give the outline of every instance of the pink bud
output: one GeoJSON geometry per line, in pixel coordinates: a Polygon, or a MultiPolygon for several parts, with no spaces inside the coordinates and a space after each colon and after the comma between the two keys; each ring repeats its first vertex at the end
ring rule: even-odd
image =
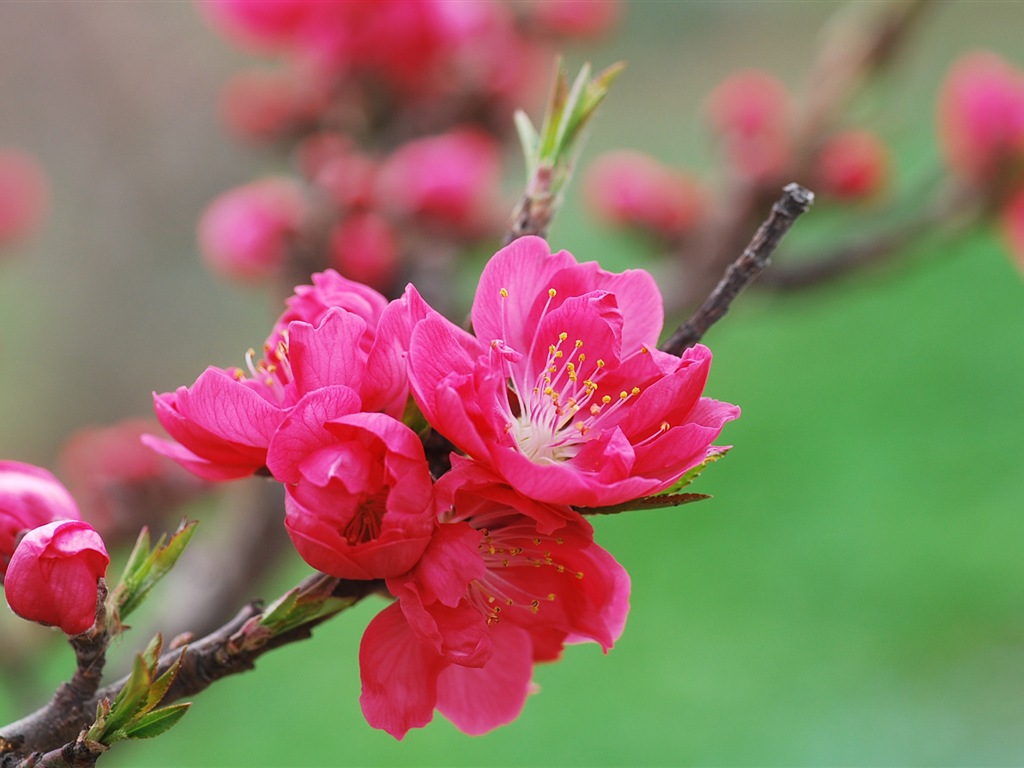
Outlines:
{"type": "Polygon", "coordinates": [[[661,235],[676,236],[692,228],[701,216],[703,206],[700,192],[695,182],[686,176],[670,169],[646,154],[629,150],[606,153],[591,164],[584,179],[584,197],[599,217],[612,224],[650,229],[661,235]]]}
{"type": "Polygon", "coordinates": [[[393,287],[398,271],[398,244],[390,227],[382,217],[373,212],[352,214],[337,224],[331,233],[329,249],[332,265],[345,276],[386,293],[393,287]]]}
{"type": "Polygon", "coordinates": [[[343,210],[361,209],[371,207],[374,200],[374,188],[378,168],[371,159],[354,150],[351,140],[341,134],[325,133],[310,137],[300,144],[298,158],[300,168],[305,176],[326,192],[337,206],[343,210]]]}
{"type": "Polygon", "coordinates": [[[48,202],[49,192],[46,177],[36,161],[24,152],[11,148],[0,148],[0,247],[20,241],[30,235],[38,226],[45,212],[48,202]]]}
{"type": "Polygon", "coordinates": [[[732,75],[718,85],[709,96],[708,113],[712,126],[718,131],[728,158],[738,172],[755,181],[764,181],[782,172],[790,157],[790,119],[791,107],[788,93],[783,83],[769,73],[758,70],[743,70],[732,75]]]}
{"type": "Polygon", "coordinates": [[[199,246],[205,261],[212,270],[229,278],[245,281],[256,281],[269,278],[281,268],[286,258],[289,240],[302,220],[305,206],[301,188],[291,179],[274,177],[229,190],[213,201],[204,213],[198,227],[199,246]]]}
{"type": "Polygon", "coordinates": [[[68,635],[81,634],[94,625],[98,589],[97,581],[105,574],[109,559],[101,536],[88,524],[78,520],[54,521],[32,529],[25,534],[15,551],[8,568],[4,586],[8,604],[15,613],[25,619],[59,627],[68,635]]]}
{"type": "Polygon", "coordinates": [[[497,143],[488,135],[476,129],[458,129],[445,134],[414,140],[399,148],[385,163],[378,184],[379,197],[398,215],[415,217],[424,222],[458,230],[464,234],[474,234],[489,223],[498,201],[497,190],[500,173],[500,158],[497,143]]]}
{"type": "Polygon", "coordinates": [[[833,135],[820,150],[816,164],[818,179],[815,188],[836,198],[850,200],[867,197],[879,191],[888,180],[890,160],[887,148],[878,136],[868,131],[850,131],[833,135]]]}
{"type": "Polygon", "coordinates": [[[1004,206],[1000,214],[1000,223],[1003,237],[1018,269],[1024,274],[1024,187],[1012,195],[1004,206]]]}
{"type": "Polygon", "coordinates": [[[988,52],[977,52],[958,59],[952,67],[941,89],[938,108],[938,128],[940,141],[950,167],[968,179],[978,182],[988,182],[1005,168],[1009,161],[1024,154],[1024,75],[995,54],[988,52]]]}
{"type": "Polygon", "coordinates": [[[0,582],[15,549],[19,535],[23,532],[56,520],[81,519],[78,506],[66,488],[47,470],[32,465],[14,461],[0,461],[0,582]]]}

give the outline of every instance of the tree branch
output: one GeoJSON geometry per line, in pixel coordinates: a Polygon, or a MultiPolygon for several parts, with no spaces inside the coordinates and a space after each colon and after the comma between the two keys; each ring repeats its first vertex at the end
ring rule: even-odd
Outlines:
{"type": "MultiPolygon", "coordinates": [[[[257,623],[263,609],[262,601],[253,601],[245,606],[235,617],[205,637],[187,646],[186,650],[172,649],[159,658],[158,674],[162,674],[181,658],[179,672],[160,703],[165,705],[200,692],[216,681],[254,668],[257,659],[270,650],[310,637],[313,629],[338,612],[319,616],[276,635],[267,632],[257,623]]],[[[53,760],[64,759],[67,765],[84,765],[69,760],[82,758],[80,748],[75,746],[79,736],[94,720],[98,703],[104,699],[113,700],[128,680],[127,676],[98,690],[83,700],[77,697],[70,701],[58,691],[50,703],[28,716],[0,729],[0,768],[11,768],[22,764],[28,754],[45,752],[53,754],[53,760]]],[[[351,581],[336,579],[329,596],[352,600],[346,607],[383,588],[383,581],[351,581]]],[[[326,577],[317,573],[304,581],[300,588],[322,582],[326,577]]]]}
{"type": "Polygon", "coordinates": [[[728,267],[724,276],[712,292],[688,320],[680,326],[662,346],[661,350],[679,356],[688,348],[699,342],[709,328],[726,314],[735,297],[769,265],[771,257],[784,235],[790,230],[797,218],[808,210],[815,198],[811,191],[795,183],[791,183],[784,188],[783,195],[772,207],[770,215],[758,229],[744,252],[728,267]]]}

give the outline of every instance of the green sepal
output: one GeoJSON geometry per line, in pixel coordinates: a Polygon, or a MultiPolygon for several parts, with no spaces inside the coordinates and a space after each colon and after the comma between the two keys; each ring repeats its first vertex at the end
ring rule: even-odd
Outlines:
{"type": "Polygon", "coordinates": [[[165,732],[175,725],[184,715],[190,706],[190,701],[152,710],[139,717],[128,727],[124,729],[122,738],[131,740],[153,738],[165,732]]]}
{"type": "Polygon", "coordinates": [[[352,606],[358,599],[351,597],[335,597],[330,594],[337,580],[326,576],[311,587],[297,587],[290,590],[276,600],[263,611],[259,618],[258,624],[268,630],[272,636],[276,636],[325,616],[333,615],[352,606]]]}
{"type": "Polygon", "coordinates": [[[731,450],[731,446],[722,447],[718,446],[712,446],[703,462],[692,468],[683,475],[671,486],[663,491],[656,494],[654,498],[666,497],[678,494],[700,476],[707,467],[723,457],[731,450]]]}
{"type": "Polygon", "coordinates": [[[576,510],[582,515],[609,514],[617,514],[623,512],[637,510],[656,509],[687,504],[712,498],[709,494],[686,493],[684,494],[656,495],[641,498],[615,505],[600,507],[577,507],[576,510]]]}

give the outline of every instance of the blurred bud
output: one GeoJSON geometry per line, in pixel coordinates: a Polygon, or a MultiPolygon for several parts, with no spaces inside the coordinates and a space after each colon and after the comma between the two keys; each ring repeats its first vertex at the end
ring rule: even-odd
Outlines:
{"type": "Polygon", "coordinates": [[[78,520],[81,516],[77,504],[66,488],[47,470],[32,465],[14,461],[0,461],[0,582],[16,547],[19,535],[23,532],[56,520],[78,520]]]}
{"type": "Polygon", "coordinates": [[[298,150],[298,163],[304,176],[326,192],[336,206],[345,211],[368,208],[373,204],[377,167],[374,162],[354,149],[352,142],[342,134],[332,133],[323,133],[311,137],[303,141],[298,150]]]}
{"type": "Polygon", "coordinates": [[[595,38],[608,33],[617,23],[621,15],[622,3],[617,0],[535,0],[531,6],[531,19],[537,23],[545,30],[555,35],[564,37],[595,38]]]}
{"type": "Polygon", "coordinates": [[[398,246],[394,233],[383,217],[371,212],[349,214],[332,229],[329,247],[331,264],[343,275],[385,293],[389,292],[394,286],[398,271],[398,246]]]}
{"type": "Polygon", "coordinates": [[[940,91],[938,110],[938,132],[943,151],[950,168],[970,181],[990,184],[1024,158],[1024,75],[994,53],[978,52],[960,58],[952,66],[940,91]]]}
{"type": "Polygon", "coordinates": [[[652,230],[659,235],[673,237],[690,230],[699,220],[703,210],[703,202],[697,184],[686,176],[667,167],[648,155],[636,151],[624,150],[604,154],[590,165],[583,180],[583,193],[588,204],[601,219],[618,226],[629,226],[652,230]]]}
{"type": "Polygon", "coordinates": [[[423,223],[452,228],[465,235],[475,235],[493,222],[498,201],[497,190],[500,177],[500,157],[498,145],[489,135],[474,129],[458,129],[445,134],[414,140],[400,147],[385,162],[378,182],[378,198],[397,215],[419,219],[423,223]]]}
{"type": "Polygon", "coordinates": [[[304,215],[305,203],[301,187],[291,179],[274,177],[229,190],[213,201],[204,212],[198,227],[199,248],[208,266],[217,274],[243,281],[256,281],[266,279],[278,272],[286,259],[289,240],[297,229],[304,215]]]}
{"type": "Polygon", "coordinates": [[[857,130],[840,133],[830,137],[819,152],[816,163],[817,181],[815,188],[823,194],[844,200],[853,200],[868,197],[879,192],[889,180],[890,156],[887,148],[878,136],[868,131],[857,130]]]}
{"type": "Polygon", "coordinates": [[[79,520],[54,521],[28,531],[18,545],[8,567],[4,585],[7,600],[13,612],[25,619],[58,627],[69,635],[81,634],[94,625],[98,593],[98,580],[104,576],[109,560],[103,540],[89,524],[79,520]]]}
{"type": "Polygon", "coordinates": [[[712,126],[718,133],[727,156],[734,167],[740,174],[757,182],[768,181],[782,172],[790,159],[790,133],[791,107],[789,95],[783,83],[768,73],[758,70],[744,70],[731,75],[713,90],[708,100],[708,115],[712,126]]]}
{"type": "Polygon", "coordinates": [[[155,452],[142,443],[143,434],[160,434],[160,426],[153,419],[127,419],[111,426],[81,429],[65,442],[60,455],[60,463],[84,515],[101,531],[106,541],[113,543],[119,540],[134,541],[141,525],[145,525],[158,530],[164,528],[163,518],[181,504],[196,496],[206,488],[205,484],[171,460],[155,452]]]}
{"type": "Polygon", "coordinates": [[[285,134],[296,127],[311,122],[325,107],[324,95],[316,92],[312,78],[299,78],[290,72],[279,71],[251,70],[234,75],[225,85],[221,93],[220,108],[223,120],[231,131],[240,138],[256,142],[271,140],[285,134]]]}
{"type": "Polygon", "coordinates": [[[0,247],[17,243],[32,234],[41,222],[48,204],[49,191],[46,177],[36,161],[26,153],[12,148],[0,148],[0,247]]]}
{"type": "Polygon", "coordinates": [[[1020,271],[1024,274],[1024,187],[1016,191],[1005,204],[1000,214],[1000,224],[1003,237],[1016,265],[1020,271]]]}

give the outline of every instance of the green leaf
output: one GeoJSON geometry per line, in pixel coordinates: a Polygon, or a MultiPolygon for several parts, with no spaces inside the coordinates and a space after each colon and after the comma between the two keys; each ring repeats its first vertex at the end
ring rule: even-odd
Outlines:
{"type": "Polygon", "coordinates": [[[136,654],[133,663],[132,671],[125,685],[117,695],[110,708],[103,731],[95,740],[104,743],[109,743],[110,736],[129,723],[147,703],[148,692],[151,684],[150,670],[141,654],[136,654]]]}
{"type": "Polygon", "coordinates": [[[150,591],[175,564],[194,533],[196,522],[185,520],[165,545],[163,535],[151,551],[147,551],[149,539],[148,532],[141,536],[129,559],[130,569],[127,567],[121,582],[114,591],[116,608],[120,617],[124,618],[140,605],[150,591]],[[146,552],[144,556],[136,551],[146,552]]]}
{"type": "Polygon", "coordinates": [[[130,726],[124,729],[122,738],[135,740],[155,737],[165,732],[175,725],[184,715],[192,704],[187,702],[152,710],[133,721],[130,726]]]}
{"type": "Polygon", "coordinates": [[[706,467],[725,456],[731,448],[731,446],[727,447],[712,446],[709,453],[703,462],[688,471],[670,487],[656,495],[656,497],[662,497],[677,494],[692,483],[704,471],[706,467]]]}
{"type": "MultiPolygon", "coordinates": [[[[185,654],[185,649],[183,648],[181,654],[175,662],[156,680],[151,684],[147,697],[147,699],[142,711],[150,711],[163,699],[171,685],[176,678],[185,654]]],[[[155,666],[152,672],[155,673],[155,666]]]]}
{"type": "Polygon", "coordinates": [[[533,175],[538,155],[540,137],[538,131],[524,111],[518,109],[514,114],[514,122],[519,138],[524,157],[528,177],[533,175]]]}

